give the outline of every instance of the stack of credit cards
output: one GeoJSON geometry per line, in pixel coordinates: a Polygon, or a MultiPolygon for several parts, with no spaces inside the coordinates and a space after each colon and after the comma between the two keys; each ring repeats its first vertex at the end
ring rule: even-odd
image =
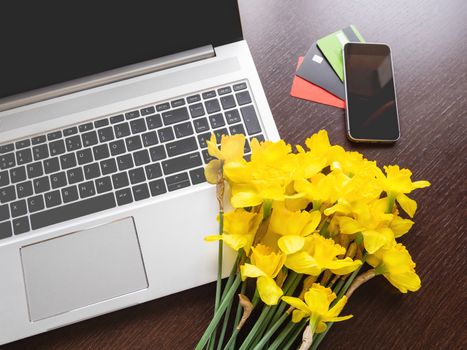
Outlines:
{"type": "Polygon", "coordinates": [[[365,42],[364,38],[354,26],[350,26],[326,36],[313,43],[307,53],[304,57],[299,57],[296,74],[294,78],[291,91],[291,95],[295,97],[341,108],[345,108],[345,93],[343,81],[343,69],[342,50],[344,45],[348,42],[365,42]]]}

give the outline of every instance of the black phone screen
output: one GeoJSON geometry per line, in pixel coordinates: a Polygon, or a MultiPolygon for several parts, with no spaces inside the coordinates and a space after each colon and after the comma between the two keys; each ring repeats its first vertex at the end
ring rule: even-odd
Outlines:
{"type": "Polygon", "coordinates": [[[344,60],[345,70],[347,131],[350,138],[357,141],[384,141],[389,142],[396,141],[400,135],[393,74],[390,49],[387,45],[381,44],[348,43],[344,47],[344,60]]]}

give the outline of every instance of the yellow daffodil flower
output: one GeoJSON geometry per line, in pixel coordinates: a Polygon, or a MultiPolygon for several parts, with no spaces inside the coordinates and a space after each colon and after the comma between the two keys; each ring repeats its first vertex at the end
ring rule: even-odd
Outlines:
{"type": "Polygon", "coordinates": [[[376,274],[381,274],[388,279],[390,283],[396,287],[400,292],[405,293],[408,291],[417,291],[421,286],[421,281],[415,270],[416,265],[413,261],[408,251],[403,245],[399,243],[388,248],[384,248],[371,255],[368,255],[367,262],[374,267],[376,274]]]}
{"type": "Polygon", "coordinates": [[[385,166],[384,169],[387,175],[385,175],[380,171],[379,179],[381,187],[388,195],[388,200],[396,200],[403,210],[412,218],[417,210],[417,203],[406,195],[412,192],[413,190],[430,186],[429,181],[418,181],[412,182],[411,178],[412,174],[410,170],[406,169],[401,169],[397,166],[385,166]]]}
{"type": "Polygon", "coordinates": [[[327,288],[319,284],[314,283],[310,289],[304,294],[304,301],[298,298],[286,296],[282,297],[284,301],[295,308],[292,315],[292,322],[297,323],[303,319],[308,317],[312,333],[321,333],[325,331],[327,327],[326,322],[337,322],[350,319],[354,315],[340,316],[339,315],[348,300],[344,295],[334,306],[330,307],[330,304],[337,298],[330,288],[327,288]]]}
{"type": "Polygon", "coordinates": [[[260,297],[263,302],[268,305],[276,305],[283,294],[282,290],[276,283],[274,279],[278,274],[284,264],[285,256],[282,252],[275,253],[270,247],[260,244],[259,244],[251,248],[252,252],[250,258],[251,263],[246,263],[240,267],[240,270],[243,281],[248,277],[253,278],[257,278],[257,289],[260,297]]]}
{"type": "Polygon", "coordinates": [[[362,263],[360,260],[353,260],[350,258],[338,259],[337,256],[345,254],[346,249],[333,241],[331,238],[327,239],[317,233],[311,235],[306,237],[302,250],[287,256],[285,263],[286,267],[298,273],[304,273],[310,275],[317,276],[323,271],[328,269],[335,274],[340,275],[344,275],[352,272],[359,267],[362,263]]]}
{"type": "Polygon", "coordinates": [[[285,208],[284,204],[281,202],[273,204],[273,209],[269,226],[269,230],[282,236],[277,243],[282,252],[286,254],[291,254],[295,253],[303,248],[305,241],[305,237],[309,235],[315,231],[321,219],[321,213],[318,211],[307,212],[309,211],[291,211],[285,208]]]}
{"type": "Polygon", "coordinates": [[[249,254],[250,248],[254,240],[255,235],[262,220],[262,210],[258,213],[249,212],[243,209],[237,209],[224,214],[224,220],[223,225],[224,233],[221,235],[212,235],[205,237],[205,240],[210,242],[222,240],[233,249],[237,251],[242,248],[249,254]]]}

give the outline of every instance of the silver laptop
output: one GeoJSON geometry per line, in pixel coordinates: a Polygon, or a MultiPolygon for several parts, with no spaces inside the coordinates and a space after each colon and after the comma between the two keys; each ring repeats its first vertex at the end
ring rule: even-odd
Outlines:
{"type": "MultiPolygon", "coordinates": [[[[6,20],[1,22],[2,50],[0,62],[0,344],[6,343],[213,281],[216,274],[217,245],[204,243],[203,236],[217,232],[215,189],[204,181],[203,168],[210,160],[205,141],[214,133],[218,139],[224,134],[244,133],[248,139],[278,139],[278,133],[247,45],[243,39],[236,0],[162,1],[109,6],[95,2],[90,6],[77,2],[53,6],[46,2],[32,2],[26,10],[17,2],[10,0],[0,3],[0,9],[6,20]]],[[[245,150],[247,158],[251,148],[246,144],[245,150]]]]}

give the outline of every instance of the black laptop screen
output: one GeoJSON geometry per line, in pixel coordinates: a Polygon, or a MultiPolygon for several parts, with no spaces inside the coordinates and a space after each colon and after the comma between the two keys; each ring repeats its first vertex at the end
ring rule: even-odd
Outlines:
{"type": "Polygon", "coordinates": [[[240,40],[242,36],[237,0],[163,0],[141,1],[35,1],[5,0],[0,2],[0,98],[136,63],[209,44],[217,46],[240,40]]]}

